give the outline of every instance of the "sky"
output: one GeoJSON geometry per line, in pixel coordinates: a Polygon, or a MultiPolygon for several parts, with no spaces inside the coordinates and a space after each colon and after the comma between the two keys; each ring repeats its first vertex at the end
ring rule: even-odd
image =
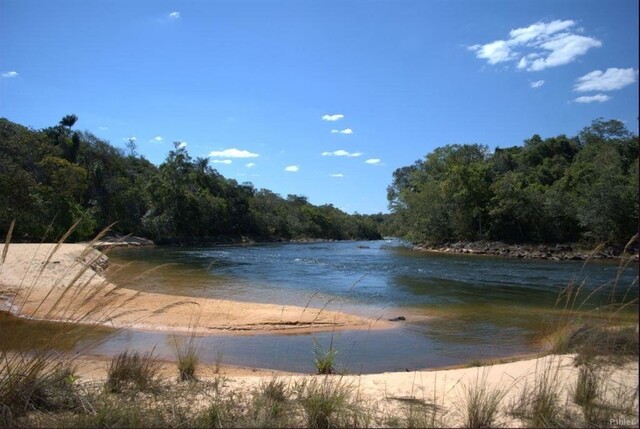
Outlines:
{"type": "Polygon", "coordinates": [[[67,113],[80,117],[74,128],[90,132],[120,148],[133,137],[139,154],[160,165],[178,141],[194,157],[209,157],[212,166],[227,177],[278,193],[304,195],[314,204],[331,204],[350,213],[387,212],[386,190],[395,169],[413,163],[438,147],[450,144],[487,144],[490,149],[519,145],[535,133],[547,138],[561,134],[574,135],[597,118],[622,120],[630,131],[638,133],[638,0],[469,1],[381,0],[135,0],[84,0],[68,1],[0,0],[0,116],[38,130],[56,124],[67,113]]]}

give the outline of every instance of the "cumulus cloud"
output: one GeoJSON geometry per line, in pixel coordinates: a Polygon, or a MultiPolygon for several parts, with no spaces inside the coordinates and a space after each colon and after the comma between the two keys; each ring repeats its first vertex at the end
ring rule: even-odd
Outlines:
{"type": "Polygon", "coordinates": [[[331,174],[330,177],[337,178],[343,178],[344,176],[344,174],[340,173],[334,173],[336,174],[331,174]]]}
{"type": "Polygon", "coordinates": [[[228,158],[250,158],[259,157],[259,154],[250,152],[246,150],[240,150],[236,148],[231,148],[220,151],[212,151],[209,153],[209,157],[228,158]]]}
{"type": "Polygon", "coordinates": [[[608,101],[611,97],[607,95],[603,94],[595,94],[597,95],[589,96],[585,96],[577,97],[574,101],[574,102],[581,103],[585,103],[600,102],[600,103],[608,101]]]}
{"type": "Polygon", "coordinates": [[[330,132],[333,134],[344,134],[348,135],[353,134],[353,130],[349,128],[345,128],[347,129],[340,130],[336,129],[332,129],[330,132]]]}
{"type": "Polygon", "coordinates": [[[362,155],[362,152],[357,152],[351,153],[345,150],[339,149],[341,150],[336,150],[332,152],[326,151],[321,154],[323,156],[335,156],[354,157],[358,157],[362,155]]]}
{"type": "Polygon", "coordinates": [[[7,71],[9,72],[2,73],[0,76],[3,78],[12,78],[17,77],[20,75],[15,71],[7,71]]]}
{"type": "Polygon", "coordinates": [[[364,162],[371,165],[375,165],[380,163],[381,161],[380,159],[376,158],[372,158],[367,160],[364,162]]]}
{"type": "Polygon", "coordinates": [[[327,121],[333,122],[344,118],[344,115],[342,114],[335,114],[329,115],[331,114],[326,114],[322,116],[322,120],[327,121]]]}
{"type": "Polygon", "coordinates": [[[580,92],[597,91],[608,91],[617,90],[636,82],[638,72],[632,68],[623,69],[617,68],[608,68],[605,72],[598,70],[593,71],[579,78],[574,86],[574,91],[580,92]]]}
{"type": "Polygon", "coordinates": [[[529,71],[538,71],[571,63],[577,58],[587,53],[589,49],[603,45],[598,39],[575,33],[583,30],[579,29],[572,33],[571,29],[577,24],[571,20],[557,20],[549,22],[538,22],[526,27],[514,29],[509,32],[509,38],[505,40],[498,40],[485,44],[477,44],[467,47],[480,59],[485,59],[491,65],[503,62],[518,60],[517,68],[529,71]]]}
{"type": "Polygon", "coordinates": [[[176,146],[177,149],[181,149],[187,147],[187,142],[179,142],[176,146]]]}
{"type": "Polygon", "coordinates": [[[544,85],[545,81],[543,80],[537,80],[539,81],[532,82],[530,83],[530,87],[533,88],[538,88],[544,85]]]}
{"type": "Polygon", "coordinates": [[[161,136],[156,136],[149,141],[152,142],[158,143],[163,141],[163,137],[161,136]]]}
{"type": "Polygon", "coordinates": [[[226,160],[214,160],[211,162],[218,164],[224,164],[228,165],[232,163],[233,161],[229,159],[224,159],[226,160]]]}
{"type": "Polygon", "coordinates": [[[285,171],[290,172],[298,172],[299,170],[299,166],[295,165],[292,165],[285,167],[285,171]]]}
{"type": "Polygon", "coordinates": [[[252,168],[256,166],[256,164],[252,162],[248,163],[246,165],[247,168],[252,168]]]}
{"type": "Polygon", "coordinates": [[[180,18],[180,12],[176,11],[175,11],[168,14],[169,19],[175,20],[180,18]]]}

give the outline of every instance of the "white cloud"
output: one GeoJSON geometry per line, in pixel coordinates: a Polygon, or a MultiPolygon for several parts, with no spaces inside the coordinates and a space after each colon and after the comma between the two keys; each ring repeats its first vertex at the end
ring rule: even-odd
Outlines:
{"type": "Polygon", "coordinates": [[[173,20],[181,18],[180,17],[180,12],[176,11],[169,13],[168,17],[173,20]]]}
{"type": "Polygon", "coordinates": [[[600,102],[600,103],[608,101],[611,97],[607,95],[603,94],[596,94],[598,95],[588,96],[582,96],[575,99],[574,98],[574,102],[581,103],[585,103],[600,102]]]}
{"type": "Polygon", "coordinates": [[[357,152],[351,153],[347,151],[341,149],[331,152],[326,151],[321,154],[323,156],[337,156],[354,157],[358,157],[362,155],[364,153],[360,152],[357,152]]]}
{"type": "Polygon", "coordinates": [[[298,172],[299,170],[299,166],[295,165],[292,165],[285,167],[285,171],[290,172],[298,172]]]}
{"type": "Polygon", "coordinates": [[[544,58],[539,58],[533,61],[527,69],[529,71],[539,71],[548,68],[567,64],[573,62],[576,58],[585,54],[590,48],[602,46],[602,43],[596,39],[584,36],[568,33],[564,33],[553,39],[540,45],[544,49],[550,51],[549,55],[544,58]]]}
{"type": "Polygon", "coordinates": [[[491,64],[495,64],[514,59],[514,54],[506,41],[500,40],[483,45],[476,44],[468,48],[475,52],[477,58],[486,59],[491,64]]]}
{"type": "Polygon", "coordinates": [[[231,148],[220,151],[213,151],[209,153],[209,157],[230,158],[250,158],[259,157],[259,154],[250,152],[246,150],[241,150],[234,148],[231,148]]]}
{"type": "Polygon", "coordinates": [[[99,131],[100,130],[104,130],[102,131],[107,130],[108,130],[108,127],[104,126],[98,126],[99,131]]]}
{"type": "Polygon", "coordinates": [[[252,162],[248,163],[246,165],[247,168],[252,168],[256,166],[256,164],[252,162]]]}
{"type": "Polygon", "coordinates": [[[348,135],[353,134],[353,130],[349,128],[345,128],[347,129],[340,130],[336,129],[332,129],[330,132],[333,134],[344,134],[348,135]]]}
{"type": "Polygon", "coordinates": [[[326,114],[322,116],[322,120],[327,121],[331,121],[331,122],[339,120],[344,118],[344,115],[342,114],[334,114],[332,115],[326,114]]]}
{"type": "Polygon", "coordinates": [[[129,136],[131,137],[126,137],[122,139],[123,141],[128,142],[130,140],[135,141],[133,142],[137,141],[137,137],[133,136],[129,136]]]}
{"type": "Polygon", "coordinates": [[[372,165],[380,164],[381,160],[376,158],[372,158],[365,161],[365,163],[372,165]]]}
{"type": "Polygon", "coordinates": [[[344,174],[340,173],[334,173],[336,174],[331,174],[330,177],[337,178],[343,178],[344,176],[344,174]]]}
{"type": "Polygon", "coordinates": [[[150,142],[154,142],[158,143],[163,141],[163,137],[161,136],[156,136],[150,140],[150,142]]]}
{"type": "Polygon", "coordinates": [[[517,44],[523,44],[531,42],[541,38],[547,37],[552,34],[565,30],[575,25],[575,21],[569,20],[564,21],[557,20],[547,23],[540,22],[533,24],[528,27],[511,30],[509,34],[512,43],[517,44]]]}
{"type": "Polygon", "coordinates": [[[610,91],[620,89],[628,85],[635,83],[638,72],[632,68],[623,69],[615,68],[609,68],[604,72],[597,70],[593,71],[577,79],[577,82],[574,86],[574,91],[582,92],[591,91],[610,91]]]}
{"type": "Polygon", "coordinates": [[[179,142],[179,143],[176,147],[177,149],[181,149],[187,147],[187,142],[179,142]]]}
{"type": "Polygon", "coordinates": [[[0,76],[3,78],[12,78],[17,77],[20,75],[15,71],[7,71],[9,72],[2,73],[0,76]]]}
{"type": "Polygon", "coordinates": [[[538,71],[567,64],[574,61],[578,57],[587,53],[590,48],[603,46],[601,42],[594,38],[577,34],[581,29],[572,32],[568,30],[576,24],[571,20],[556,20],[549,22],[538,22],[529,26],[510,30],[508,40],[498,40],[485,44],[478,44],[468,47],[480,59],[486,59],[489,64],[496,64],[519,59],[516,68],[529,71],[538,71]],[[524,50],[530,52],[520,52],[524,50]]]}
{"type": "Polygon", "coordinates": [[[224,159],[226,160],[214,160],[211,162],[218,164],[224,164],[228,165],[232,163],[233,161],[229,159],[224,159]]]}
{"type": "Polygon", "coordinates": [[[539,81],[532,82],[530,83],[530,87],[533,88],[538,88],[544,85],[545,81],[543,80],[537,80],[539,81]]]}

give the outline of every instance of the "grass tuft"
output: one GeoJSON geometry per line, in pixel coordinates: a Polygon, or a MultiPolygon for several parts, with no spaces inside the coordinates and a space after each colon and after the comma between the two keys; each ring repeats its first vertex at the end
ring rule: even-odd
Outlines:
{"type": "Polygon", "coordinates": [[[107,371],[107,379],[105,386],[108,391],[116,393],[124,390],[133,389],[139,391],[145,391],[152,390],[156,387],[158,374],[160,366],[160,362],[153,356],[153,352],[142,353],[125,351],[115,356],[111,361],[107,371]]]}
{"type": "Polygon", "coordinates": [[[314,364],[318,374],[323,375],[327,375],[335,373],[335,364],[336,356],[338,352],[333,346],[333,337],[329,346],[326,350],[316,341],[314,339],[314,357],[315,355],[314,364]]]}

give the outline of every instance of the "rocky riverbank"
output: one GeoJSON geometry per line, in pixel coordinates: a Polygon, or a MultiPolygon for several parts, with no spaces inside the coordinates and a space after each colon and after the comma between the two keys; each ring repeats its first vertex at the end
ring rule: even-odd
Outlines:
{"type": "MultiPolygon", "coordinates": [[[[488,241],[476,241],[472,242],[456,242],[443,244],[438,246],[416,245],[414,250],[461,254],[469,254],[499,256],[526,259],[571,260],[583,260],[592,259],[599,260],[620,258],[623,254],[623,248],[611,247],[606,247],[598,249],[589,249],[581,248],[576,245],[568,244],[546,245],[509,244],[500,242],[488,241]]],[[[635,247],[626,255],[637,261],[639,248],[635,247]]]]}

